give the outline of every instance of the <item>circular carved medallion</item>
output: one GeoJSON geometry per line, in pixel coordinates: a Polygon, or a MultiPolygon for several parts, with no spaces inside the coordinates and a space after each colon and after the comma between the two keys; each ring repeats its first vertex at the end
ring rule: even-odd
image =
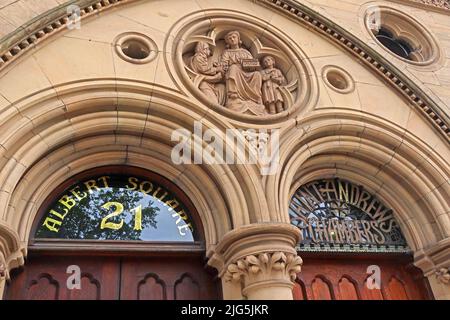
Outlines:
{"type": "Polygon", "coordinates": [[[314,71],[302,51],[295,43],[279,30],[267,25],[267,23],[257,18],[236,13],[212,11],[205,14],[209,17],[195,15],[186,17],[172,29],[180,31],[174,34],[171,51],[175,62],[174,67],[182,82],[200,101],[216,111],[238,120],[271,122],[284,119],[305,109],[317,95],[314,71]]]}

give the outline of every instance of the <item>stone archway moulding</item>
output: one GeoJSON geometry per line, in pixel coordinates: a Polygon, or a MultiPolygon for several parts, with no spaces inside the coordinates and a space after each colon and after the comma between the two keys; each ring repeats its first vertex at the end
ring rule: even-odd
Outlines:
{"type": "MultiPolygon", "coordinates": [[[[200,213],[205,232],[207,255],[211,255],[214,246],[225,233],[240,225],[269,220],[262,189],[252,180],[258,170],[246,165],[233,168],[226,166],[172,165],[171,154],[175,142],[171,142],[171,132],[182,127],[192,131],[191,122],[203,120],[207,110],[204,106],[191,103],[181,94],[146,83],[122,80],[118,82],[108,79],[98,79],[60,85],[58,95],[53,87],[36,93],[17,102],[15,108],[11,105],[2,123],[24,123],[18,119],[26,121],[28,125],[19,125],[15,129],[5,128],[6,143],[8,150],[1,162],[0,218],[5,224],[0,223],[0,265],[4,265],[6,270],[5,276],[9,276],[9,270],[23,265],[31,225],[41,204],[56,186],[78,173],[97,166],[116,165],[128,165],[150,170],[165,176],[182,188],[200,213]],[[48,117],[42,116],[49,108],[53,110],[64,109],[67,116],[55,115],[48,117]],[[147,121],[150,105],[159,107],[152,115],[151,121],[147,121]],[[131,106],[128,111],[117,111],[118,98],[121,105],[131,106]],[[27,118],[28,111],[42,110],[35,117],[27,118]],[[233,211],[236,217],[228,216],[233,211]],[[148,96],[151,91],[151,102],[148,96]]],[[[210,127],[226,129],[227,124],[218,120],[214,124],[204,119],[205,130],[210,127]]]]}
{"type": "MultiPolygon", "coordinates": [[[[402,72],[374,50],[344,29],[305,5],[292,0],[259,0],[255,2],[275,9],[297,20],[302,24],[320,33],[362,61],[376,73],[387,81],[395,88],[416,108],[424,115],[448,142],[450,142],[450,120],[447,114],[413,82],[406,77],[402,72]]],[[[70,15],[66,10],[67,5],[74,4],[80,7],[80,14],[82,19],[95,15],[104,10],[123,4],[138,1],[136,0],[74,0],[40,16],[34,19],[27,24],[0,40],[0,70],[5,67],[29,49],[45,39],[65,29],[70,20],[70,15]]]]}

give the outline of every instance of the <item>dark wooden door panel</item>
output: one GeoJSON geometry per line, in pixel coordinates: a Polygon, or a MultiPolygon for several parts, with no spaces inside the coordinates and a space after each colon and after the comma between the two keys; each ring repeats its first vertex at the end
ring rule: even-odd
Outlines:
{"type": "Polygon", "coordinates": [[[354,256],[334,257],[303,255],[304,263],[296,285],[293,291],[294,299],[299,300],[394,300],[413,300],[432,299],[424,277],[420,270],[412,266],[412,259],[408,257],[373,257],[363,258],[354,256]],[[376,265],[380,267],[381,275],[381,290],[369,289],[366,284],[369,279],[366,268],[371,265],[376,265]]]}
{"type": "Polygon", "coordinates": [[[145,300],[150,299],[181,300],[188,299],[192,300],[199,299],[218,299],[218,289],[214,277],[204,270],[204,263],[200,257],[167,257],[163,258],[123,258],[121,280],[122,285],[120,298],[125,300],[129,299],[136,300],[140,299],[145,300]]]}
{"type": "Polygon", "coordinates": [[[33,300],[37,299],[54,300],[74,300],[78,299],[89,300],[105,300],[118,299],[119,295],[119,260],[116,258],[105,257],[97,258],[73,256],[41,256],[39,257],[32,257],[28,260],[24,269],[13,274],[11,283],[8,288],[7,293],[7,298],[12,299],[16,299],[33,300]],[[71,274],[66,272],[69,265],[76,265],[80,267],[81,275],[81,289],[69,289],[66,283],[71,274]]]}
{"type": "Polygon", "coordinates": [[[129,299],[151,300],[218,299],[218,290],[216,278],[204,269],[204,262],[198,254],[184,256],[130,257],[72,256],[51,255],[45,256],[30,257],[22,271],[13,272],[11,283],[7,290],[7,299],[58,300],[104,300],[129,299]],[[68,289],[67,281],[71,274],[65,273],[69,265],[76,265],[80,267],[81,273],[81,289],[68,289]]]}
{"type": "Polygon", "coordinates": [[[354,280],[347,276],[345,276],[340,279],[338,284],[339,290],[339,299],[342,300],[360,300],[360,295],[358,291],[358,285],[355,280],[354,280]]]}
{"type": "MultiPolygon", "coordinates": [[[[167,300],[167,287],[165,282],[161,279],[160,279],[158,275],[154,273],[150,273],[145,275],[143,279],[139,280],[137,284],[137,293],[136,300],[167,300]]],[[[131,280],[127,279],[124,285],[123,291],[127,290],[127,288],[130,284],[131,280]]],[[[122,295],[122,299],[133,299],[125,296],[124,292],[122,295]]]]}

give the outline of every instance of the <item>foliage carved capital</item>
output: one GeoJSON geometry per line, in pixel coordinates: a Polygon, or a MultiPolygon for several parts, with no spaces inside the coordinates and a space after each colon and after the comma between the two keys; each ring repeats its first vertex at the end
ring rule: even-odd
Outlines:
{"type": "Polygon", "coordinates": [[[224,275],[225,281],[240,281],[241,277],[255,277],[270,278],[274,276],[274,273],[278,273],[283,277],[287,278],[294,282],[297,277],[297,274],[301,272],[301,267],[303,263],[302,259],[298,255],[290,253],[286,253],[279,251],[277,252],[272,252],[262,253],[255,255],[249,255],[238,260],[234,263],[229,264],[224,275]]]}

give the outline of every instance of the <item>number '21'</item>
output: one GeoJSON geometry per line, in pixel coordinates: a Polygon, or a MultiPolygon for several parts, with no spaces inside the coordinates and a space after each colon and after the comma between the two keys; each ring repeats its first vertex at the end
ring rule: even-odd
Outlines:
{"type": "MultiPolygon", "coordinates": [[[[100,228],[103,229],[107,228],[108,229],[118,230],[122,228],[124,223],[124,219],[121,219],[120,223],[108,222],[108,219],[115,217],[119,215],[124,211],[124,207],[121,203],[117,202],[108,202],[101,206],[108,211],[111,207],[115,208],[114,212],[108,215],[102,219],[100,228]]],[[[135,217],[134,230],[142,230],[142,205],[138,205],[140,206],[130,210],[135,212],[135,217]]]]}

